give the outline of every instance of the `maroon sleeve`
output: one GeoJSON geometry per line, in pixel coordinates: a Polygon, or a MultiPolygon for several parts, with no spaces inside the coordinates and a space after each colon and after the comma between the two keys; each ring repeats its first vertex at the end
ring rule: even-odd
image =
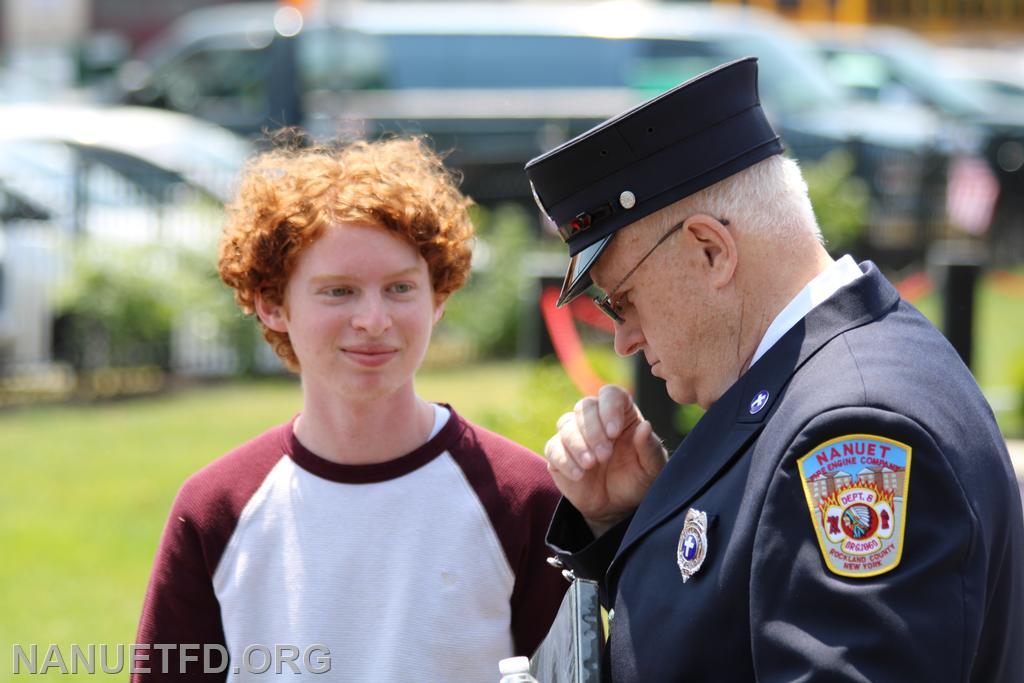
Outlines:
{"type": "Polygon", "coordinates": [[[291,423],[275,428],[227,454],[189,478],[178,493],[162,535],[149,582],[136,640],[139,645],[200,645],[198,649],[138,649],[134,664],[135,669],[149,669],[148,673],[133,673],[131,680],[135,683],[154,681],[210,681],[226,679],[226,650],[211,651],[209,665],[220,672],[204,673],[204,646],[226,646],[219,606],[213,587],[213,575],[245,505],[285,451],[284,440],[291,430],[291,423]],[[198,658],[195,662],[182,663],[182,653],[198,658]]]}
{"type": "Polygon", "coordinates": [[[457,441],[449,450],[476,492],[499,538],[510,565],[516,574],[511,601],[512,631],[516,655],[531,655],[549,630],[568,585],[559,571],[547,564],[546,532],[560,495],[551,478],[543,458],[515,443],[459,418],[453,411],[454,418],[463,422],[457,441]]]}

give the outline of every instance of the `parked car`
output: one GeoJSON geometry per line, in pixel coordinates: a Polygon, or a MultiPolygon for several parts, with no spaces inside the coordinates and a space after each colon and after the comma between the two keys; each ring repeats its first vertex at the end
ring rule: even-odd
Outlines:
{"type": "Polygon", "coordinates": [[[964,88],[972,98],[976,98],[982,109],[986,111],[1008,108],[1024,111],[1024,40],[1019,39],[1005,44],[991,44],[984,47],[947,46],[937,47],[940,70],[954,83],[964,88]]]}
{"type": "Polygon", "coordinates": [[[48,105],[14,105],[0,108],[0,374],[29,366],[44,367],[54,360],[55,297],[70,275],[73,252],[79,247],[113,251],[126,245],[154,245],[170,258],[189,249],[211,259],[222,220],[221,206],[252,147],[247,141],[218,126],[176,113],[143,108],[48,105]]]}
{"type": "MultiPolygon", "coordinates": [[[[872,102],[898,101],[915,103],[933,109],[950,125],[962,125],[974,130],[978,140],[975,146],[976,153],[984,158],[996,181],[990,236],[995,257],[1003,261],[1024,259],[1024,107],[1014,106],[1008,100],[988,97],[977,87],[949,77],[940,54],[934,46],[911,32],[896,28],[823,26],[811,29],[833,77],[859,98],[872,102]]],[[[974,196],[992,194],[975,188],[974,196]]],[[[985,183],[978,177],[975,181],[979,187],[985,183]]]]}
{"type": "Polygon", "coordinates": [[[122,73],[127,101],[188,112],[249,134],[282,121],[301,124],[318,136],[345,133],[373,135],[388,131],[428,133],[440,149],[451,149],[450,163],[464,173],[466,191],[483,204],[511,200],[533,205],[521,166],[531,157],[658,92],[725,61],[750,54],[760,57],[761,92],[765,106],[792,153],[802,159],[816,159],[837,148],[854,154],[857,173],[869,183],[872,199],[870,222],[872,243],[896,261],[919,253],[923,241],[944,224],[946,170],[950,152],[934,115],[920,107],[855,103],[830,81],[812,47],[780,20],[749,8],[631,3],[587,5],[506,3],[502,4],[346,3],[339,13],[302,18],[294,7],[263,3],[218,6],[189,12],[122,73]]]}

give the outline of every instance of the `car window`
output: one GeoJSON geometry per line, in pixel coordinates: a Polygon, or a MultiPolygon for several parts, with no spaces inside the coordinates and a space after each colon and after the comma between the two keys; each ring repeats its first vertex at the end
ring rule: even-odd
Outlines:
{"type": "Polygon", "coordinates": [[[828,71],[836,81],[845,87],[850,88],[876,98],[878,93],[890,80],[890,76],[884,60],[879,56],[867,53],[856,52],[827,50],[828,71]]]}
{"type": "MultiPolygon", "coordinates": [[[[153,206],[173,200],[183,200],[180,188],[188,185],[180,175],[153,165],[141,159],[100,147],[70,145],[57,142],[26,141],[0,144],[0,177],[8,188],[21,194],[35,205],[67,216],[76,204],[93,207],[153,206]]],[[[201,199],[197,191],[193,191],[194,200],[201,199]]]]}
{"type": "Polygon", "coordinates": [[[894,48],[886,55],[893,64],[893,71],[897,73],[901,81],[914,91],[920,93],[933,104],[951,113],[962,115],[970,115],[979,113],[980,109],[979,105],[961,91],[954,81],[945,77],[941,70],[935,68],[935,57],[926,45],[920,45],[908,41],[894,48]]]}
{"type": "MultiPolygon", "coordinates": [[[[829,80],[818,57],[785,40],[745,30],[715,32],[690,39],[610,38],[597,36],[545,34],[384,33],[362,32],[334,26],[310,28],[296,37],[302,88],[306,93],[319,94],[359,90],[609,88],[629,88],[638,91],[638,99],[665,90],[727,60],[753,55],[760,57],[761,93],[769,108],[784,113],[837,103],[841,94],[829,80]]],[[[158,87],[173,109],[192,113],[231,127],[233,121],[260,121],[268,102],[265,84],[270,67],[271,49],[238,36],[197,41],[185,55],[164,66],[158,87]]]]}
{"type": "Polygon", "coordinates": [[[331,27],[306,31],[298,38],[298,61],[304,91],[326,90],[333,91],[352,89],[378,89],[386,86],[389,80],[388,73],[390,61],[387,49],[382,40],[376,37],[331,27]]]}
{"type": "Polygon", "coordinates": [[[652,96],[669,89],[703,72],[720,64],[721,58],[714,46],[700,41],[686,40],[636,40],[636,54],[630,65],[629,85],[642,93],[643,97],[652,96]]]}
{"type": "Polygon", "coordinates": [[[89,162],[63,143],[33,142],[4,143],[0,148],[0,172],[11,187],[31,198],[35,203],[56,209],[61,213],[68,213],[72,205],[78,201],[86,205],[116,206],[125,202],[138,203],[140,192],[136,181],[107,166],[89,162]]]}
{"type": "Polygon", "coordinates": [[[49,220],[50,216],[47,210],[42,206],[21,194],[7,187],[0,180],[0,222],[23,220],[49,220]]]}
{"type": "Polygon", "coordinates": [[[844,99],[840,89],[831,81],[819,56],[810,45],[791,37],[781,38],[764,34],[738,33],[730,36],[721,36],[714,42],[725,59],[735,59],[750,55],[758,56],[759,62],[759,91],[768,108],[780,114],[798,112],[839,105],[844,99]]]}
{"type": "Polygon", "coordinates": [[[382,49],[377,53],[386,70],[383,87],[398,89],[421,88],[553,88],[564,87],[601,88],[630,87],[641,91],[641,95],[659,93],[727,60],[753,55],[759,56],[762,94],[773,107],[786,112],[835,103],[841,96],[829,79],[819,59],[812,53],[754,34],[720,35],[697,40],[679,39],[616,39],[586,36],[539,35],[484,35],[398,34],[378,36],[382,49]]]}
{"type": "Polygon", "coordinates": [[[394,34],[379,36],[386,50],[389,66],[387,87],[399,89],[420,88],[546,88],[569,87],[611,87],[624,85],[633,46],[628,42],[581,36],[394,34]]]}
{"type": "Polygon", "coordinates": [[[270,64],[270,51],[264,48],[244,46],[221,46],[211,41],[195,44],[192,50],[160,69],[153,79],[157,91],[163,94],[172,109],[185,112],[195,112],[202,106],[210,106],[218,100],[230,100],[230,106],[243,115],[261,115],[266,103],[266,82],[270,64]]]}

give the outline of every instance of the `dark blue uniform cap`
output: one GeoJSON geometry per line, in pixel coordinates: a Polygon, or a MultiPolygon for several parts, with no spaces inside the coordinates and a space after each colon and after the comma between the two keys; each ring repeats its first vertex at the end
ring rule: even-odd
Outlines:
{"type": "Polygon", "coordinates": [[[757,86],[757,59],[750,56],[721,66],[696,77],[605,122],[527,163],[526,171],[540,209],[554,222],[569,248],[570,263],[557,305],[564,305],[591,285],[589,271],[616,231],[672,203],[724,179],[784,149],[761,108],[757,86]]]}

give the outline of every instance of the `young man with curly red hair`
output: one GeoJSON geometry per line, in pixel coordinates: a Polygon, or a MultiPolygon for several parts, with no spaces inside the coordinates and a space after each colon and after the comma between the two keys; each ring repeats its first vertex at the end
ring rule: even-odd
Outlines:
{"type": "Polygon", "coordinates": [[[269,676],[282,669],[278,648],[287,647],[288,656],[317,647],[317,663],[329,652],[330,678],[359,681],[482,681],[495,677],[499,658],[532,652],[549,627],[567,584],[545,561],[544,534],[558,497],[541,457],[460,417],[451,406],[426,402],[414,391],[414,379],[448,296],[465,283],[470,267],[472,228],[464,198],[438,156],[414,138],[342,146],[272,151],[255,157],[247,167],[221,240],[219,270],[243,311],[257,316],[265,337],[288,367],[300,375],[304,404],[299,415],[225,455],[191,477],[178,494],[161,541],[144,606],[137,642],[152,645],[143,681],[166,674],[174,680],[207,675],[222,664],[217,656],[187,662],[174,651],[166,668],[154,644],[198,644],[227,653],[230,663],[216,676],[245,681],[267,663],[269,676]]]}

